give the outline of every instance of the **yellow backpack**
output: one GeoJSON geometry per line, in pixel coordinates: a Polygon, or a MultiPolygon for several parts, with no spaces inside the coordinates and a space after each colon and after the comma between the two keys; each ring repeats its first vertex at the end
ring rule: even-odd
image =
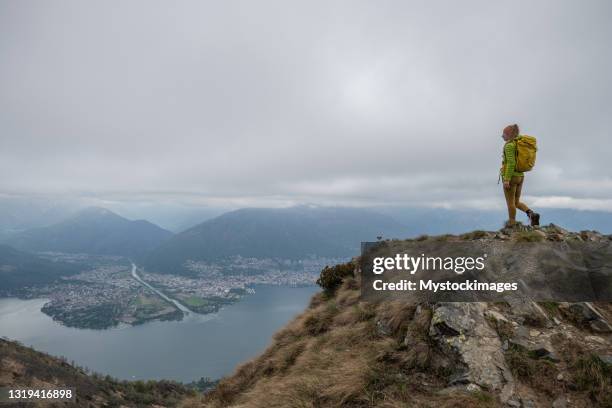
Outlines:
{"type": "Polygon", "coordinates": [[[515,139],[516,147],[516,162],[515,171],[520,172],[526,172],[532,170],[535,164],[536,159],[537,147],[536,138],[531,136],[525,135],[520,135],[515,139]]]}

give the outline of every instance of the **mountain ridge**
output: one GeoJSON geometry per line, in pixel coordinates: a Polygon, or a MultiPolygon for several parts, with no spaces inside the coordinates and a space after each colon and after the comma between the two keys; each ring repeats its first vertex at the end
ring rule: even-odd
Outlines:
{"type": "Polygon", "coordinates": [[[78,212],[71,217],[50,226],[30,229],[7,238],[6,243],[18,249],[31,252],[41,252],[48,251],[72,253],[85,253],[99,255],[119,255],[140,258],[174,234],[146,220],[129,220],[109,210],[99,207],[89,207],[78,212]]]}
{"type": "Polygon", "coordinates": [[[245,257],[264,258],[302,259],[310,256],[329,257],[352,256],[358,253],[361,240],[375,240],[377,236],[395,236],[403,233],[406,228],[391,217],[367,210],[351,208],[299,206],[279,209],[263,208],[248,208],[232,211],[206,221],[176,235],[151,252],[145,261],[145,267],[149,270],[168,273],[185,273],[182,265],[186,260],[205,261],[214,261],[237,255],[245,257]]]}

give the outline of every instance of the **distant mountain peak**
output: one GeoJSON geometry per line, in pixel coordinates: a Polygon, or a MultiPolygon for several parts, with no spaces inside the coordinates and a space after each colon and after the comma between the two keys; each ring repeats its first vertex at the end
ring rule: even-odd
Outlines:
{"type": "Polygon", "coordinates": [[[78,217],[110,217],[125,218],[103,207],[91,206],[92,207],[87,207],[79,211],[76,215],[78,217]]]}
{"type": "Polygon", "coordinates": [[[312,256],[323,257],[350,257],[358,254],[361,241],[375,240],[377,236],[399,237],[404,235],[406,228],[391,217],[363,209],[338,207],[302,206],[280,208],[245,208],[232,211],[208,220],[172,237],[150,253],[145,262],[145,267],[149,270],[168,273],[188,273],[183,266],[187,260],[205,261],[218,260],[235,256],[258,258],[304,259],[312,256]]]}
{"type": "Polygon", "coordinates": [[[133,221],[125,218],[105,208],[99,207],[88,207],[78,212],[74,216],[63,221],[49,226],[27,230],[10,238],[9,243],[18,249],[37,252],[42,251],[52,251],[72,253],[83,253],[113,255],[121,255],[133,257],[143,256],[147,252],[151,250],[173,235],[172,233],[154,224],[144,220],[133,221]]]}

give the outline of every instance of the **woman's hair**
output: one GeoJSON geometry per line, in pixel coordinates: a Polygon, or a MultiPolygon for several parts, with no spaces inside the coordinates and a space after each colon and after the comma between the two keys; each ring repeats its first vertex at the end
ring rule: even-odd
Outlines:
{"type": "Polygon", "coordinates": [[[513,139],[519,135],[519,128],[517,124],[511,124],[513,125],[509,125],[504,128],[504,133],[506,133],[506,132],[512,136],[513,139]]]}

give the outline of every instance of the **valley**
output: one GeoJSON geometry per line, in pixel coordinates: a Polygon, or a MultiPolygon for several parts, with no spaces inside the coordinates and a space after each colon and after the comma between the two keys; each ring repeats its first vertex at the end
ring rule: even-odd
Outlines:
{"type": "Polygon", "coordinates": [[[181,320],[190,312],[202,314],[217,313],[221,307],[237,302],[253,291],[255,285],[272,285],[297,287],[312,285],[323,266],[340,262],[340,258],[311,258],[295,261],[234,257],[223,261],[211,262],[190,262],[189,267],[194,272],[191,276],[151,273],[141,269],[125,257],[47,252],[38,255],[49,262],[77,265],[83,269],[80,273],[62,277],[56,282],[44,285],[24,287],[4,294],[25,299],[48,298],[41,311],[65,326],[83,329],[105,329],[125,325],[135,326],[154,320],[181,320]]]}

